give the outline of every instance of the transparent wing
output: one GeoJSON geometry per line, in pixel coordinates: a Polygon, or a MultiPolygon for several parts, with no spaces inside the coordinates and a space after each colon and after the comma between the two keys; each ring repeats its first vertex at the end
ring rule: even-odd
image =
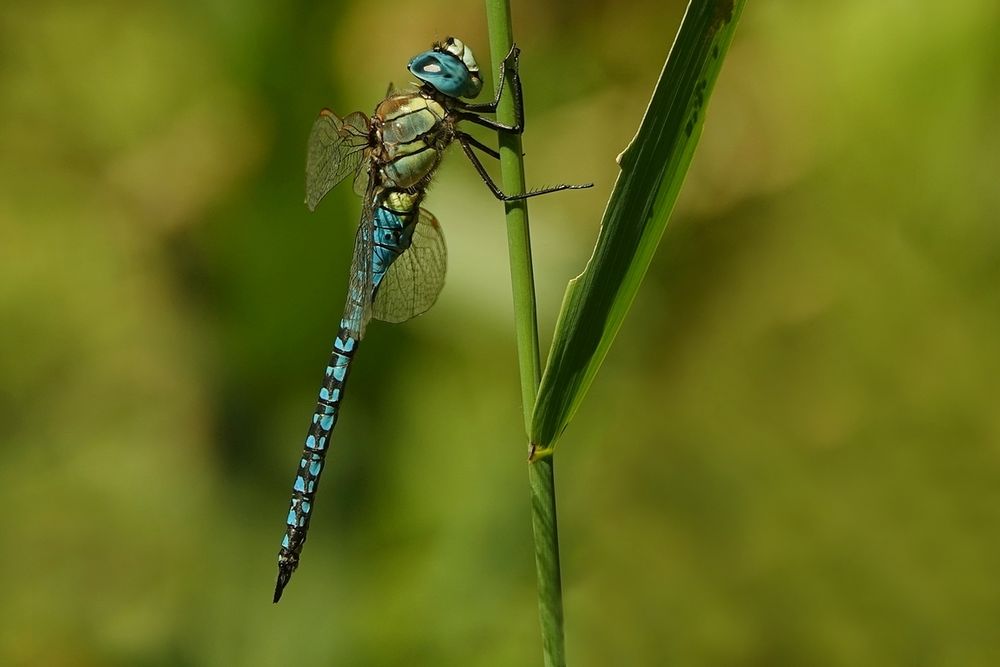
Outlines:
{"type": "Polygon", "coordinates": [[[402,322],[425,312],[436,302],[444,283],[447,263],[447,250],[440,226],[434,215],[421,207],[413,233],[411,245],[390,266],[379,285],[374,302],[373,315],[377,319],[393,323],[402,322]]]}
{"type": "Polygon", "coordinates": [[[308,142],[306,173],[306,203],[310,210],[314,210],[319,201],[336,185],[347,176],[355,173],[361,164],[366,150],[369,145],[369,120],[362,112],[355,112],[342,119],[328,109],[323,109],[314,124],[308,142]]]}
{"type": "Polygon", "coordinates": [[[374,285],[373,276],[373,225],[377,190],[376,179],[370,179],[364,198],[361,217],[356,235],[354,253],[352,259],[347,303],[343,319],[344,324],[359,341],[363,338],[367,324],[371,320],[374,285]]]}
{"type": "Polygon", "coordinates": [[[369,175],[367,169],[359,169],[356,175],[353,185],[354,192],[359,196],[363,197],[366,195],[369,183],[369,175]]]}

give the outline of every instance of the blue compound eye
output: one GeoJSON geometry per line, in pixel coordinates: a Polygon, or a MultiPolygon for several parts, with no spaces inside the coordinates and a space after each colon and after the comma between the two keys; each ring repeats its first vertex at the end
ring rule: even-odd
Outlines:
{"type": "Polygon", "coordinates": [[[462,60],[452,54],[434,50],[430,50],[418,55],[411,60],[408,66],[409,71],[422,81],[429,84],[441,93],[451,97],[475,97],[479,93],[482,84],[477,72],[473,75],[462,60]]]}

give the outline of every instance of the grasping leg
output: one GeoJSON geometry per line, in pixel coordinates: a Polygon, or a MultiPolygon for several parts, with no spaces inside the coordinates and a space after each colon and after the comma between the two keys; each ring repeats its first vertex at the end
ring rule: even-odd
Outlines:
{"type": "Polygon", "coordinates": [[[518,65],[519,51],[517,46],[513,44],[510,50],[502,62],[500,66],[497,80],[499,84],[496,89],[494,100],[489,103],[471,104],[467,103],[463,103],[463,108],[473,112],[486,113],[495,113],[499,104],[501,98],[503,87],[506,81],[505,75],[508,70],[510,71],[512,80],[512,92],[518,98],[520,98],[520,86],[518,65]],[[517,90],[513,90],[515,86],[517,90]]]}
{"type": "Polygon", "coordinates": [[[499,71],[495,96],[494,100],[490,103],[478,104],[460,104],[460,111],[456,114],[459,120],[465,120],[479,124],[494,130],[520,134],[524,131],[523,104],[521,87],[518,70],[518,60],[519,50],[516,46],[512,46],[510,51],[501,64],[499,71]],[[496,113],[506,80],[506,74],[509,70],[511,76],[510,91],[514,101],[514,109],[515,121],[513,125],[507,125],[494,120],[483,118],[478,114],[487,113],[496,113]]]}
{"type": "Polygon", "coordinates": [[[502,201],[517,201],[536,196],[569,189],[582,189],[592,187],[593,184],[573,185],[560,185],[533,190],[523,194],[509,195],[502,192],[490,176],[478,156],[474,152],[473,147],[484,149],[488,152],[494,153],[469,135],[460,132],[455,135],[462,146],[463,150],[474,166],[481,178],[496,198],[502,201]]]}

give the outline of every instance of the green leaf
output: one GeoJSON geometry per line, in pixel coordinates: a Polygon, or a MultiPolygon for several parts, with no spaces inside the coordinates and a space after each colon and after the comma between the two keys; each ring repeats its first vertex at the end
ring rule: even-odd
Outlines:
{"type": "Polygon", "coordinates": [[[597,244],[584,272],[570,282],[563,301],[552,345],[534,407],[530,434],[535,457],[547,455],[581,403],[614,338],[636,294],[664,230],[688,168],[704,122],[705,109],[746,0],[693,0],[689,5],[675,41],[635,138],[618,158],[621,171],[604,214],[597,244]]]}

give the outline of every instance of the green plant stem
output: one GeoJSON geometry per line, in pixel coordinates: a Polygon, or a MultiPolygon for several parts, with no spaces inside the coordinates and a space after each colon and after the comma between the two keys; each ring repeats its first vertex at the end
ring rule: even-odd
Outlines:
{"type": "MultiPolygon", "coordinates": [[[[528,468],[544,662],[546,667],[565,667],[562,599],[553,464],[551,456],[538,459],[531,458],[528,468]]],[[[533,408],[541,375],[540,355],[527,208],[526,201],[505,202],[509,252],[515,319],[515,328],[525,428],[526,433],[530,428],[533,408]]],[[[486,5],[492,63],[502,62],[513,44],[509,0],[486,0],[486,5]]],[[[517,193],[526,191],[520,137],[507,133],[499,133],[499,145],[502,187],[506,193],[517,193]]],[[[514,120],[513,105],[509,95],[503,95],[496,115],[500,122],[512,124],[514,120]]]]}
{"type": "MultiPolygon", "coordinates": [[[[526,429],[530,426],[530,417],[541,375],[540,350],[538,341],[536,307],[527,208],[527,204],[524,200],[505,203],[508,242],[515,315],[515,328],[526,429]]],[[[509,133],[498,133],[502,186],[505,192],[513,193],[525,191],[521,143],[520,136],[509,133]]],[[[492,63],[502,62],[512,46],[509,11],[506,0],[487,0],[487,5],[492,63]]],[[[514,111],[511,97],[505,94],[501,99],[496,116],[501,123],[514,124],[514,111]]],[[[495,81],[494,86],[500,86],[503,82],[495,81]]]]}
{"type": "Polygon", "coordinates": [[[544,661],[545,667],[565,667],[565,658],[562,596],[553,461],[552,457],[548,456],[529,463],[529,479],[540,619],[542,633],[544,661]]]}

